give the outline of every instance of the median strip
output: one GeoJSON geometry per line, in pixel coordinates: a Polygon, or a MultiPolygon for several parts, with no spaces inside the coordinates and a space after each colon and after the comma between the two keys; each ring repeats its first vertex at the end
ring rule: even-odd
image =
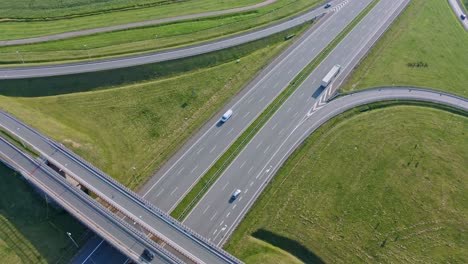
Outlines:
{"type": "Polygon", "coordinates": [[[273,115],[286,100],[293,94],[296,89],[331,52],[342,40],[373,8],[380,0],[374,0],[349,24],[330,43],[323,51],[297,75],[290,84],[262,113],[242,134],[216,162],[182,200],[171,213],[171,216],[182,221],[229,165],[263,126],[273,115]]]}

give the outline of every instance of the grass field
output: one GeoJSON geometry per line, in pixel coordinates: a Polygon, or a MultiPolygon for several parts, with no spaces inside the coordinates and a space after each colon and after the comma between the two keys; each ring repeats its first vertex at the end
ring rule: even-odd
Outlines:
{"type": "Polygon", "coordinates": [[[79,0],[55,0],[25,1],[3,0],[0,3],[0,18],[7,18],[11,20],[28,20],[40,20],[65,19],[80,16],[85,16],[132,10],[145,10],[139,14],[147,14],[151,12],[158,14],[160,10],[167,10],[171,11],[178,7],[184,12],[191,12],[184,8],[190,6],[195,7],[194,14],[199,10],[203,12],[206,10],[218,10],[254,4],[261,2],[263,0],[226,0],[222,1],[210,0],[139,0],[135,1],[121,0],[107,0],[101,1],[79,0]]]}
{"type": "MultiPolygon", "coordinates": [[[[226,246],[227,250],[239,257],[247,263],[257,263],[259,259],[267,259],[261,263],[277,263],[274,256],[276,252],[269,247],[257,244],[257,239],[288,252],[293,256],[282,255],[286,258],[295,258],[307,263],[466,263],[468,259],[466,225],[468,190],[468,162],[467,117],[431,108],[416,106],[394,106],[362,113],[357,110],[350,111],[331,121],[314,133],[285,163],[238,228],[226,246]]],[[[283,263],[292,263],[291,259],[283,263]]]]}
{"type": "Polygon", "coordinates": [[[76,249],[66,234],[66,232],[71,232],[73,237],[81,244],[82,242],[79,238],[83,236],[86,229],[76,220],[64,211],[55,209],[52,205],[47,205],[44,198],[40,197],[38,193],[17,174],[0,163],[0,191],[2,194],[2,199],[0,199],[0,258],[2,263],[14,264],[18,263],[67,263],[76,251],[76,249]]]}
{"type": "Polygon", "coordinates": [[[460,24],[450,8],[447,1],[433,0],[413,0],[409,6],[372,50],[369,55],[356,70],[344,88],[344,92],[372,87],[387,85],[407,85],[434,88],[468,97],[468,78],[466,62],[468,58],[467,46],[468,36],[460,24]]]}
{"type": "MultiPolygon", "coordinates": [[[[209,64],[223,59],[210,54],[176,62],[165,70],[170,72],[172,66],[181,72],[197,63],[211,67],[201,69],[196,67],[192,70],[179,75],[167,73],[169,77],[117,87],[110,89],[79,93],[73,86],[76,81],[68,80],[62,81],[63,93],[73,93],[44,97],[32,97],[28,98],[0,96],[1,107],[12,113],[50,136],[62,142],[82,156],[121,182],[133,188],[137,186],[167,159],[180,145],[186,139],[219,109],[234,95],[263,67],[290,42],[283,40],[282,35],[277,35],[277,42],[262,42],[249,44],[258,49],[239,58],[239,62],[224,51],[217,52],[228,62],[215,66],[209,64]],[[70,91],[67,83],[72,86],[70,91]]],[[[23,88],[13,83],[3,83],[2,86],[11,88],[12,96],[32,96],[42,93],[46,95],[60,93],[60,87],[54,87],[56,80],[50,79],[45,82],[29,88],[23,88]],[[46,91],[48,82],[53,91],[46,91]]],[[[112,72],[101,77],[86,75],[81,76],[84,82],[102,79],[99,83],[103,84],[122,77],[112,72]]],[[[137,67],[135,74],[141,74],[137,67]]],[[[1,94],[9,93],[2,89],[1,94]]],[[[125,73],[133,70],[126,68],[125,73]]]]}
{"type": "MultiPolygon", "coordinates": [[[[317,4],[321,0],[299,0],[295,1],[289,0],[278,0],[277,2],[254,11],[249,11],[216,17],[160,25],[100,34],[44,43],[6,47],[0,47],[0,64],[8,65],[15,64],[21,64],[23,59],[27,63],[46,63],[56,61],[86,60],[92,58],[115,56],[132,53],[138,53],[197,43],[244,31],[271,23],[305,10],[317,4]]],[[[57,23],[58,28],[52,25],[40,24],[52,22],[0,23],[0,31],[4,39],[12,39],[22,37],[28,37],[79,29],[70,24],[77,23],[73,20],[57,23]],[[40,32],[39,28],[45,31],[40,32]]],[[[121,25],[120,19],[104,19],[100,17],[83,18],[83,27],[98,27],[101,20],[107,24],[109,20],[121,25]]],[[[140,17],[135,15],[129,15],[130,18],[140,17]]],[[[180,12],[177,8],[175,11],[180,12]]]]}

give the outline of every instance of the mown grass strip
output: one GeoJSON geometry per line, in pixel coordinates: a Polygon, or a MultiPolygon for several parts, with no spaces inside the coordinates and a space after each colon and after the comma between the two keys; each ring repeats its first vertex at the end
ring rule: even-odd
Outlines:
{"type": "Polygon", "coordinates": [[[40,154],[38,153],[27,145],[22,141],[16,137],[7,132],[2,129],[0,129],[0,136],[7,140],[7,141],[11,143],[20,149],[34,157],[40,157],[40,154]]]}
{"type": "Polygon", "coordinates": [[[286,100],[293,94],[296,89],[307,77],[330,53],[344,38],[370,11],[380,0],[375,0],[370,4],[323,50],[311,63],[307,65],[291,83],[262,113],[242,134],[216,162],[184,198],[171,213],[171,216],[179,220],[183,220],[187,214],[191,211],[196,204],[203,196],[211,186],[228,166],[250,141],[263,126],[273,115],[286,100]]]}

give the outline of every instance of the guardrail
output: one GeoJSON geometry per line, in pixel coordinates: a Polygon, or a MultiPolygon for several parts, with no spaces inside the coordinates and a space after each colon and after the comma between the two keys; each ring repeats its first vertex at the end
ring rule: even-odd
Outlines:
{"type": "MultiPolygon", "coordinates": [[[[135,238],[139,240],[144,244],[153,247],[153,250],[166,258],[170,263],[183,263],[171,253],[147,237],[141,232],[105,208],[101,204],[84,193],[73,185],[51,168],[47,166],[43,166],[36,160],[24,153],[15,146],[0,136],[0,140],[27,160],[33,164],[40,170],[50,176],[57,183],[66,188],[85,203],[89,205],[100,214],[109,219],[135,238]]],[[[7,156],[0,152],[0,160],[9,167],[23,175],[27,180],[35,186],[43,191],[71,214],[73,215],[89,228],[93,230],[97,233],[105,236],[106,232],[101,229],[96,225],[92,225],[81,216],[78,209],[70,210],[70,206],[66,206],[67,202],[63,200],[60,196],[56,194],[46,186],[41,185],[30,172],[26,170],[7,156]]],[[[109,239],[108,241],[112,244],[124,254],[129,255],[121,248],[124,246],[109,239]]],[[[128,256],[137,261],[139,260],[131,256],[128,256]]]]}
{"type": "MultiPolygon", "coordinates": [[[[100,170],[61,144],[50,138],[40,133],[10,114],[0,110],[1,114],[18,124],[22,126],[35,135],[50,146],[59,151],[71,159],[116,190],[123,194],[137,205],[183,234],[204,248],[228,263],[242,263],[241,261],[198,234],[152,204],[143,199],[137,194],[100,170]]],[[[162,240],[188,258],[196,262],[200,262],[200,260],[196,259],[191,253],[184,249],[176,243],[163,235],[139,218],[126,214],[129,218],[145,227],[151,233],[162,240]]],[[[74,177],[81,184],[95,193],[109,203],[117,208],[121,208],[121,212],[125,214],[125,208],[117,204],[90,184],[74,177]]],[[[30,145],[39,152],[42,151],[31,144],[30,145]]],[[[8,130],[12,133],[19,137],[14,131],[8,130]]],[[[66,170],[61,164],[55,164],[66,170]]]]}

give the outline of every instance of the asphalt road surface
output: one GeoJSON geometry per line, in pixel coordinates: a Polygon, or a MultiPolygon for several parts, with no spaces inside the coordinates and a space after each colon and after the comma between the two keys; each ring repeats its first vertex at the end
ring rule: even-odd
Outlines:
{"type": "MultiPolygon", "coordinates": [[[[334,7],[336,12],[326,18],[319,26],[308,31],[267,68],[245,89],[243,94],[234,99],[235,104],[226,107],[234,109],[234,114],[226,125],[220,126],[216,117],[200,131],[201,135],[196,142],[188,142],[184,148],[169,161],[139,192],[143,197],[163,210],[167,212],[171,210],[215,161],[255,119],[297,75],[300,71],[316,57],[328,44],[332,40],[369,4],[372,0],[357,0],[349,2],[345,1],[340,5],[334,7]]],[[[106,256],[102,252],[108,250],[100,243],[99,246],[80,255],[90,254],[106,256]]],[[[80,256],[80,260],[87,257],[80,256]]]]}
{"type": "MultiPolygon", "coordinates": [[[[181,48],[158,52],[110,59],[106,59],[86,62],[41,66],[34,66],[11,68],[0,68],[0,79],[20,79],[64,75],[107,70],[112,69],[122,68],[153,63],[177,59],[194,56],[235,46],[266,37],[271,35],[302,24],[315,18],[323,13],[332,11],[333,9],[325,10],[322,6],[317,8],[283,22],[257,30],[218,40],[201,44],[181,48]]],[[[334,0],[333,3],[337,5],[341,2],[347,2],[350,0],[334,0]]],[[[358,2],[361,0],[352,0],[349,2],[358,2]]]]}
{"type": "Polygon", "coordinates": [[[147,26],[192,19],[196,19],[214,16],[224,15],[234,13],[246,11],[259,8],[276,2],[278,0],[267,0],[254,5],[230,9],[193,14],[188,15],[165,18],[144,21],[112,26],[97,28],[88,29],[57,34],[37,37],[24,39],[10,40],[0,40],[0,46],[6,46],[28,44],[64,39],[95,34],[115,31],[147,26]]]}
{"type": "Polygon", "coordinates": [[[457,18],[465,29],[467,32],[468,30],[468,17],[463,20],[461,19],[461,15],[464,14],[466,15],[462,6],[462,3],[459,1],[461,0],[448,0],[449,4],[451,7],[457,18]]]}
{"type": "Polygon", "coordinates": [[[27,155],[0,136],[0,159],[6,164],[22,174],[35,187],[40,189],[89,228],[106,239],[110,243],[120,250],[135,261],[158,263],[180,263],[180,261],[136,229],[131,227],[92,198],[71,184],[63,177],[44,164],[44,160],[35,160],[27,155]],[[149,249],[154,253],[154,257],[153,261],[146,261],[142,257],[144,249],[149,249]]]}
{"type": "Polygon", "coordinates": [[[308,77],[268,121],[223,173],[184,221],[184,223],[216,244],[221,245],[246,212],[253,201],[269,180],[281,162],[281,158],[288,154],[296,145],[297,138],[303,138],[300,133],[303,127],[305,127],[321,113],[326,114],[331,108],[325,108],[327,96],[332,95],[333,86],[337,87],[337,84],[333,84],[323,91],[320,86],[322,79],[335,64],[341,65],[341,73],[337,79],[345,77],[360,60],[400,13],[410,0],[381,0],[308,77]],[[239,189],[243,192],[234,202],[230,202],[230,197],[235,189],[239,189]],[[305,122],[304,120],[307,116],[311,117],[305,122]]]}

